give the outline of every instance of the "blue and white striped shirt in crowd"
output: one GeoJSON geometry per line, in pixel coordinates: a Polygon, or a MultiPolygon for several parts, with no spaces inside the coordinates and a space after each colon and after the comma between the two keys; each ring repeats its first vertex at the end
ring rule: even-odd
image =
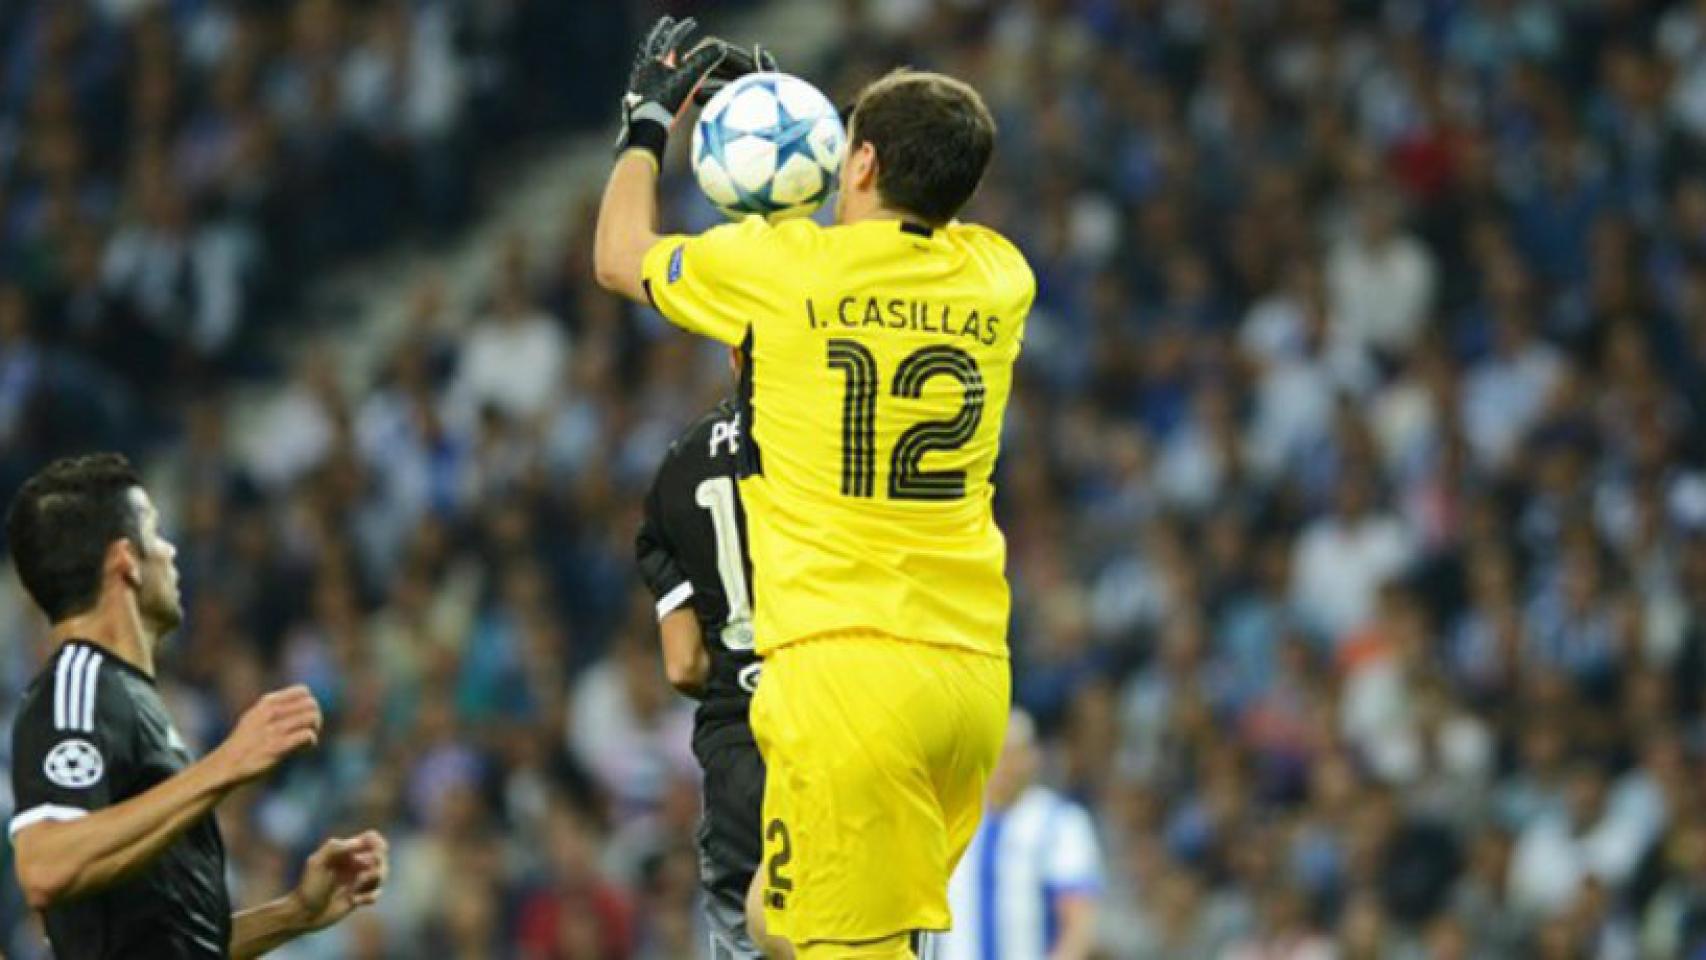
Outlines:
{"type": "Polygon", "coordinates": [[[945,960],[1042,960],[1052,949],[1058,933],[1057,903],[1061,897],[1076,894],[1098,895],[1102,888],[1102,859],[1091,818],[1082,806],[1041,785],[1027,787],[1014,804],[1003,810],[989,810],[951,880],[949,896],[954,928],[938,940],[938,955],[945,960]]]}

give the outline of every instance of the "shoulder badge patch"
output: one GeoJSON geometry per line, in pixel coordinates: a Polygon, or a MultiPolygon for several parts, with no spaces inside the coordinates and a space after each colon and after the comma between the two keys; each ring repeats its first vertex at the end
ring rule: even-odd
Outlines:
{"type": "Polygon", "coordinates": [[[670,255],[666,277],[667,283],[673,284],[679,280],[682,274],[683,261],[685,248],[685,243],[679,243],[670,255]]]}
{"type": "Polygon", "coordinates": [[[84,789],[99,782],[104,772],[104,761],[98,749],[89,741],[82,739],[68,739],[55,746],[47,755],[44,762],[44,774],[52,783],[67,789],[84,789]]]}

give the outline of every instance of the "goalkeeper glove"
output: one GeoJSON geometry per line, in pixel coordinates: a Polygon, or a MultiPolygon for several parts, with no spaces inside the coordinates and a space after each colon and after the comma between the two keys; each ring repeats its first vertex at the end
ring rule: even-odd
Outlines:
{"type": "Polygon", "coordinates": [[[667,15],[660,18],[645,37],[637,53],[622,104],[622,127],[616,146],[617,156],[632,148],[646,149],[661,164],[669,133],[686,104],[728,57],[731,48],[720,40],[708,39],[687,52],[682,48],[697,25],[692,17],[679,21],[667,15]]]}
{"type": "Polygon", "coordinates": [[[695,103],[702,106],[726,85],[736,79],[757,72],[776,72],[779,68],[773,54],[763,46],[756,44],[749,49],[734,46],[716,38],[712,38],[706,42],[724,44],[726,52],[724,58],[700,86],[694,98],[695,103]]]}

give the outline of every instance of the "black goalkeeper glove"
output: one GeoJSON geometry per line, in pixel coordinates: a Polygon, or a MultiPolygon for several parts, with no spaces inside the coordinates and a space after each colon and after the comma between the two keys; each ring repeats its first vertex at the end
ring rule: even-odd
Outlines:
{"type": "Polygon", "coordinates": [[[710,38],[707,42],[723,44],[725,48],[725,57],[699,87],[694,98],[695,103],[702,106],[729,83],[743,76],[759,72],[776,72],[779,68],[773,54],[763,46],[755,44],[750,48],[737,47],[716,38],[710,38]]]}
{"type": "Polygon", "coordinates": [[[686,52],[683,46],[698,24],[690,17],[678,22],[671,16],[662,16],[652,28],[638,50],[622,103],[622,127],[616,146],[617,156],[632,148],[646,149],[661,164],[669,133],[686,104],[728,57],[732,49],[720,40],[708,39],[686,52]]]}

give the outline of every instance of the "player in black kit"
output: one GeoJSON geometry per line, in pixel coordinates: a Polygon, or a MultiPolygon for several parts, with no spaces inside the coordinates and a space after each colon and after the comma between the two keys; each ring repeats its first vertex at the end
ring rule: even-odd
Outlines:
{"type": "Polygon", "coordinates": [[[121,455],[103,454],[56,461],[25,483],[7,515],[7,539],[21,581],[50,621],[57,651],[24,694],[13,731],[12,780],[17,811],[9,823],[20,884],[31,907],[43,912],[54,955],[71,960],[256,957],[376,900],[387,870],[386,842],[376,833],[328,841],[309,857],[296,890],[270,903],[233,915],[224,883],[225,852],[213,810],[230,791],[265,774],[289,755],[318,742],[321,711],[306,688],[294,687],[264,696],[241,717],[226,740],[199,762],[189,755],[155,687],[155,655],[161,641],[182,619],[174,548],[158,531],[158,515],[130,464],[121,455]]]}
{"type": "Polygon", "coordinates": [[[745,548],[745,521],[736,480],[743,439],[740,415],[733,401],[725,401],[678,437],[665,455],[645,504],[645,515],[636,543],[640,571],[656,600],[666,670],[674,687],[699,701],[692,747],[704,771],[704,816],[699,833],[702,883],[706,889],[712,960],[759,957],[745,929],[745,897],[762,853],[759,823],[764,789],[764,767],[749,724],[748,709],[762,669],[753,649],[749,563],[745,548]]]}

